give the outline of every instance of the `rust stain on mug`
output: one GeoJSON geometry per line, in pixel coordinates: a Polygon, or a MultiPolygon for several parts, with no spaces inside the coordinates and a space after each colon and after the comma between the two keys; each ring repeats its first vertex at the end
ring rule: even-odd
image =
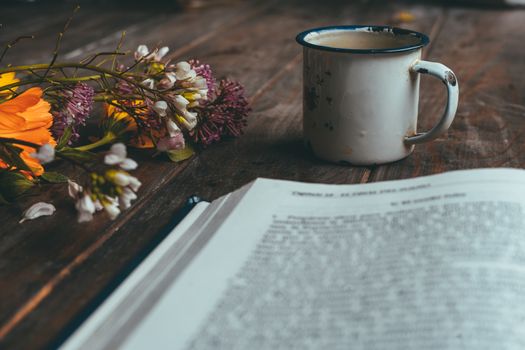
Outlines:
{"type": "Polygon", "coordinates": [[[455,86],[457,85],[457,81],[456,77],[453,72],[449,71],[447,71],[446,74],[446,78],[449,84],[453,85],[451,86],[455,86]]]}

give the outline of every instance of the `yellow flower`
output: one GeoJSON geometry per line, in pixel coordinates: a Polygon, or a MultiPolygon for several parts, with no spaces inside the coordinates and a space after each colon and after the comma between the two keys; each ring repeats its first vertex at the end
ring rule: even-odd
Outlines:
{"type": "MultiPolygon", "coordinates": [[[[30,142],[41,145],[48,144],[57,145],[51,134],[49,129],[53,123],[53,118],[50,112],[50,104],[42,98],[42,88],[36,87],[26,91],[14,98],[0,104],[0,137],[11,138],[30,142]]],[[[38,159],[31,157],[30,154],[37,151],[33,147],[15,145],[23,149],[20,156],[24,161],[32,170],[35,175],[40,176],[44,170],[38,159]]],[[[8,165],[0,160],[0,168],[4,168],[8,165]]]]}
{"type": "Polygon", "coordinates": [[[119,101],[115,100],[110,104],[106,104],[106,116],[112,116],[118,120],[125,119],[129,124],[127,130],[133,133],[133,135],[129,143],[132,146],[138,148],[153,148],[155,147],[154,143],[149,134],[150,131],[153,135],[153,136],[159,138],[164,135],[158,135],[159,132],[154,130],[140,130],[137,125],[135,118],[131,117],[127,112],[115,106],[118,105],[128,106],[134,109],[138,113],[136,117],[140,119],[140,113],[146,113],[147,109],[143,100],[125,101],[119,101]]]}
{"type": "MultiPolygon", "coordinates": [[[[13,84],[19,82],[19,81],[20,80],[15,78],[15,72],[7,72],[9,73],[0,74],[0,87],[2,87],[13,84]]],[[[8,99],[11,98],[13,92],[17,90],[17,87],[13,87],[13,88],[5,90],[0,91],[0,98],[4,99],[8,99]]]]}

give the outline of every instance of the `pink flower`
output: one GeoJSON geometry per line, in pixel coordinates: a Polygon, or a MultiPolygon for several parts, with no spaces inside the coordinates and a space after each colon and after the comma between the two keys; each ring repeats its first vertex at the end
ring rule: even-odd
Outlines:
{"type": "Polygon", "coordinates": [[[183,149],[185,146],[185,141],[182,132],[179,132],[172,136],[165,137],[161,139],[157,142],[157,148],[159,151],[163,151],[174,150],[183,149]]]}
{"type": "Polygon", "coordinates": [[[206,80],[206,84],[209,92],[210,92],[214,91],[215,87],[215,81],[210,65],[206,64],[202,64],[198,61],[200,60],[190,60],[189,63],[194,71],[196,72],[197,76],[201,76],[202,77],[206,80]]]}
{"type": "Polygon", "coordinates": [[[85,83],[78,83],[73,87],[66,87],[58,93],[59,103],[52,112],[54,119],[51,129],[53,135],[56,139],[60,138],[68,127],[71,127],[72,131],[72,135],[69,141],[70,144],[79,138],[78,130],[80,126],[84,125],[92,110],[93,105],[94,89],[85,83]]]}
{"type": "Polygon", "coordinates": [[[200,143],[204,146],[219,141],[224,137],[235,137],[241,135],[245,126],[247,125],[247,116],[251,109],[248,101],[244,94],[244,89],[240,83],[227,80],[221,80],[218,87],[214,89],[211,95],[212,99],[205,101],[203,105],[196,108],[199,116],[199,122],[195,128],[190,133],[190,135],[196,143],[200,143]]]}

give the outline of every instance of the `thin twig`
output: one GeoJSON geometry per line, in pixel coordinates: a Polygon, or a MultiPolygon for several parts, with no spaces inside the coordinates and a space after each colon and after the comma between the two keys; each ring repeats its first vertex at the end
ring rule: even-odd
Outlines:
{"type": "Polygon", "coordinates": [[[97,58],[101,56],[111,56],[115,57],[119,55],[124,55],[126,54],[121,52],[115,51],[117,52],[101,52],[94,55],[88,59],[89,58],[84,59],[79,62],[82,64],[88,65],[90,64],[97,58]]]}
{"type": "Polygon", "coordinates": [[[43,79],[45,79],[50,70],[57,59],[62,39],[69,26],[72,21],[73,17],[78,10],[81,8],[78,4],[73,11],[72,15],[66,21],[62,30],[59,34],[56,43],[52,59],[48,67],[48,68],[44,74],[43,79]]]}
{"type": "Polygon", "coordinates": [[[32,35],[23,35],[25,36],[21,36],[15,39],[6,45],[0,57],[0,62],[2,61],[4,57],[8,50],[12,48],[15,44],[24,39],[34,39],[34,36],[32,35]]]}
{"type": "MultiPolygon", "coordinates": [[[[116,52],[120,52],[119,51],[123,43],[124,39],[126,35],[126,31],[123,31],[121,35],[120,39],[115,50],[116,52]]],[[[116,55],[115,57],[114,55],[113,60],[111,67],[112,70],[115,70],[116,66],[116,55]]]]}

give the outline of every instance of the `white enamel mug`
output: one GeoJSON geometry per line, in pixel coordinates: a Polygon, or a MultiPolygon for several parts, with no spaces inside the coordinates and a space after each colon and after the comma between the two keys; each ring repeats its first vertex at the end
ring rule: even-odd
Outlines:
{"type": "Polygon", "coordinates": [[[344,164],[369,165],[392,162],[407,157],[413,150],[415,144],[431,141],[446,131],[453,121],[458,104],[459,88],[457,78],[450,68],[438,63],[421,60],[422,49],[429,41],[428,36],[414,31],[384,26],[334,26],[312,29],[301,33],[295,38],[303,47],[304,62],[303,71],[304,86],[303,107],[303,131],[305,144],[321,159],[344,164]],[[441,80],[444,84],[448,93],[447,103],[442,118],[431,130],[421,133],[417,132],[420,73],[431,75],[441,80]]]}

